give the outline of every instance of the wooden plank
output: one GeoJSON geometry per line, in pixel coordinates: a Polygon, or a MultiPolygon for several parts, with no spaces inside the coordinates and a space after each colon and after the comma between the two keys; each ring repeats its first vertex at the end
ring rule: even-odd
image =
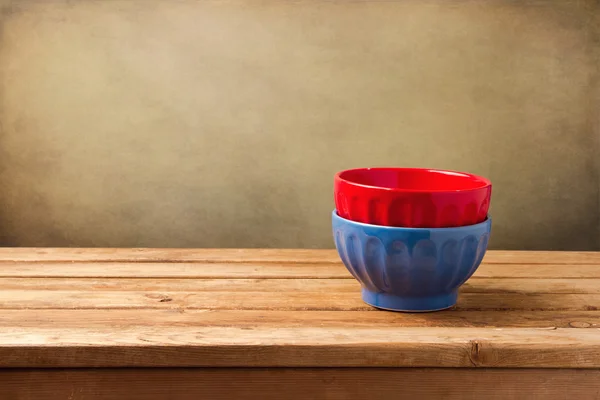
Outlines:
{"type": "MultiPolygon", "coordinates": [[[[331,249],[146,249],[110,248],[0,248],[0,261],[34,261],[53,262],[68,261],[91,262],[221,262],[234,263],[238,262],[285,263],[339,263],[339,258],[335,250],[331,249]]],[[[486,254],[485,263],[515,264],[565,264],[569,265],[584,264],[600,265],[600,252],[521,251],[511,251],[491,250],[486,254]]]]}
{"type": "Polygon", "coordinates": [[[496,279],[515,278],[538,279],[536,278],[555,279],[600,278],[600,266],[596,265],[578,265],[544,264],[535,265],[531,264],[482,264],[474,274],[472,278],[492,278],[496,279]]]}
{"type": "MultiPolygon", "coordinates": [[[[293,292],[322,291],[351,292],[360,291],[360,284],[354,279],[221,279],[147,279],[125,278],[110,279],[102,278],[45,278],[41,279],[23,278],[0,278],[0,290],[51,290],[84,291],[162,291],[185,292],[214,291],[251,292],[293,292]]],[[[581,290],[592,289],[588,284],[582,285],[571,285],[581,290]]],[[[600,279],[597,283],[600,287],[600,279]]]]}
{"type": "Polygon", "coordinates": [[[540,368],[600,368],[600,329],[568,329],[496,328],[372,328],[322,327],[300,328],[179,327],[175,329],[145,326],[118,328],[72,328],[67,330],[54,328],[25,328],[13,327],[0,329],[0,367],[12,368],[61,367],[453,367],[540,368]]]}
{"type": "Polygon", "coordinates": [[[558,293],[569,294],[600,293],[600,279],[517,279],[507,278],[503,279],[479,277],[475,279],[471,279],[464,284],[461,289],[463,293],[505,293],[534,294],[558,293]]]}
{"type": "MultiPolygon", "coordinates": [[[[360,284],[354,279],[253,279],[186,279],[174,278],[170,279],[124,278],[111,279],[103,278],[45,278],[41,279],[23,278],[0,278],[0,290],[35,290],[122,291],[158,291],[181,292],[217,291],[252,292],[280,292],[299,291],[306,292],[315,291],[356,292],[360,290],[360,284]]],[[[499,279],[481,278],[472,279],[464,284],[461,290],[465,293],[504,293],[541,294],[545,293],[580,294],[600,294],[600,279],[499,279]]]]}
{"type": "Polygon", "coordinates": [[[517,251],[495,250],[491,250],[486,253],[484,261],[489,264],[562,264],[568,265],[589,264],[600,265],[600,252],[588,251],[517,251]]]}
{"type": "MultiPolygon", "coordinates": [[[[188,278],[227,279],[231,278],[282,279],[298,279],[327,278],[354,279],[341,262],[333,264],[287,263],[189,263],[113,263],[97,262],[93,263],[71,262],[58,262],[54,263],[42,262],[0,262],[0,277],[36,277],[40,278],[61,277],[100,278],[188,278]]],[[[540,265],[520,264],[482,264],[472,278],[518,279],[522,278],[547,279],[600,278],[600,265],[572,265],[568,266],[557,264],[540,265]]]]}
{"type": "Polygon", "coordinates": [[[99,262],[95,263],[75,262],[68,263],[28,262],[0,262],[0,277],[51,277],[124,278],[211,278],[215,279],[226,278],[297,278],[301,279],[316,278],[339,278],[354,279],[340,261],[336,264],[278,263],[188,263],[134,263],[130,262],[118,263],[99,262]]]}
{"type": "Polygon", "coordinates": [[[146,400],[161,399],[186,400],[209,399],[214,400],[247,399],[278,400],[283,399],[341,400],[358,399],[383,400],[395,399],[446,400],[485,399],[492,400],[569,399],[588,400],[597,399],[600,388],[600,370],[532,369],[498,369],[384,368],[275,368],[229,368],[225,369],[187,368],[168,369],[162,368],[146,369],[60,369],[0,370],[0,385],[4,397],[8,399],[39,400],[104,400],[113,399],[146,400]]]}
{"type": "Polygon", "coordinates": [[[339,258],[335,250],[327,249],[235,249],[221,248],[217,249],[137,248],[0,248],[0,261],[22,261],[33,262],[37,261],[48,262],[62,261],[91,262],[159,262],[163,263],[190,262],[218,263],[222,262],[233,263],[240,262],[283,263],[339,263],[339,258]]]}
{"type": "MultiPolygon", "coordinates": [[[[2,290],[0,294],[0,309],[160,309],[164,308],[181,309],[266,310],[293,310],[366,311],[375,309],[362,302],[359,291],[347,292],[320,292],[316,291],[290,292],[234,292],[214,291],[210,292],[146,291],[96,291],[84,292],[80,291],[12,290],[2,290]]],[[[455,309],[480,311],[487,310],[578,311],[593,311],[600,310],[600,294],[557,294],[503,293],[461,293],[455,309]]]]}
{"type": "Polygon", "coordinates": [[[373,328],[382,327],[483,327],[494,328],[501,327],[558,328],[600,328],[600,311],[469,311],[451,310],[435,313],[403,313],[360,311],[342,312],[334,311],[222,310],[132,309],[127,310],[3,310],[0,314],[0,329],[10,327],[31,328],[51,328],[67,330],[73,328],[115,327],[119,328],[142,326],[166,327],[176,329],[181,326],[194,327],[268,327],[273,328],[288,327],[369,327],[373,328]]]}

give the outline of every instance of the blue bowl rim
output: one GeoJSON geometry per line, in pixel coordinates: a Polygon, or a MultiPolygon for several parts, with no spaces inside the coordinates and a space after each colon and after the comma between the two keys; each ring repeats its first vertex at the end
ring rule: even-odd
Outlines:
{"type": "Polygon", "coordinates": [[[489,213],[485,220],[477,224],[454,227],[428,228],[400,227],[377,225],[369,224],[350,220],[342,217],[337,213],[337,209],[334,209],[332,213],[334,219],[338,219],[348,224],[362,227],[367,228],[372,228],[385,230],[392,231],[415,232],[440,232],[459,231],[465,229],[471,229],[485,226],[491,224],[492,218],[489,213]]]}

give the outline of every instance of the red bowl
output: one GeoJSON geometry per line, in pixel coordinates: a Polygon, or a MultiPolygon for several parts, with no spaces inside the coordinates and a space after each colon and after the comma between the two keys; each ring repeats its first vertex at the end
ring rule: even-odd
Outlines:
{"type": "Polygon", "coordinates": [[[412,168],[363,168],[342,171],[336,174],[334,180],[334,195],[337,212],[343,218],[354,221],[383,226],[431,228],[444,227],[456,227],[476,224],[484,221],[488,213],[491,196],[491,183],[488,179],[467,173],[443,170],[412,168]]]}

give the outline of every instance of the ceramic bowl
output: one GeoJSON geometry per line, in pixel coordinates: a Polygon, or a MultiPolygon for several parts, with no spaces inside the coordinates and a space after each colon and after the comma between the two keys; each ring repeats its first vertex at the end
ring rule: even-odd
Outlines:
{"type": "Polygon", "coordinates": [[[362,287],[362,298],[367,304],[384,309],[399,311],[419,312],[441,310],[455,305],[459,287],[473,274],[480,264],[486,251],[491,229],[491,218],[474,225],[452,228],[406,228],[377,226],[352,221],[341,218],[334,209],[332,216],[333,234],[337,250],[344,264],[352,275],[359,281],[362,287]]]}
{"type": "Polygon", "coordinates": [[[334,180],[334,197],[336,208],[341,217],[355,221],[384,226],[433,228],[438,227],[456,227],[476,224],[485,221],[489,209],[492,185],[488,179],[467,173],[443,170],[410,168],[362,168],[342,171],[336,174],[334,180]]]}

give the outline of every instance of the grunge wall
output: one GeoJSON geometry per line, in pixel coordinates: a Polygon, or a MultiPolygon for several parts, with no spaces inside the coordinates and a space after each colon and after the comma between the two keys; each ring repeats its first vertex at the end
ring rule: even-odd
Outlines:
{"type": "Polygon", "coordinates": [[[463,170],[485,175],[494,181],[492,248],[517,249],[600,249],[600,127],[598,86],[600,3],[593,1],[307,1],[79,0],[3,0],[0,15],[0,246],[303,247],[331,247],[332,176],[337,170],[360,166],[417,166],[463,170]]]}

